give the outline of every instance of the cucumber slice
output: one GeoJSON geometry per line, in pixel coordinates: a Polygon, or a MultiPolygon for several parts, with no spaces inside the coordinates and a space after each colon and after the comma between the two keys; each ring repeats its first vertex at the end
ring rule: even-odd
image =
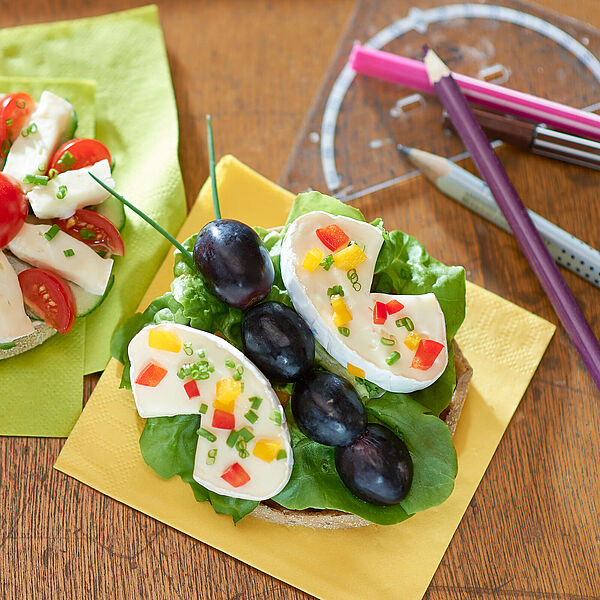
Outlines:
{"type": "Polygon", "coordinates": [[[123,228],[126,221],[126,217],[123,204],[117,199],[110,195],[105,201],[95,207],[92,208],[112,222],[120,232],[123,228]]]}
{"type": "Polygon", "coordinates": [[[69,123],[65,131],[63,143],[72,139],[75,137],[75,133],[78,126],[78,117],[75,108],[73,108],[71,118],[69,123]]]}
{"type": "Polygon", "coordinates": [[[76,317],[78,318],[87,316],[100,306],[109,293],[114,283],[115,278],[112,274],[103,295],[101,296],[89,293],[79,286],[71,282],[67,282],[74,295],[76,306],[76,317]]]}

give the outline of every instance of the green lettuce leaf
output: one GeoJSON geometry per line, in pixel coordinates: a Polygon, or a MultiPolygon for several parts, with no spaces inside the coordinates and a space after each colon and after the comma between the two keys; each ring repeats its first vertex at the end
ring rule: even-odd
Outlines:
{"type": "Polygon", "coordinates": [[[217,513],[231,515],[235,523],[254,510],[259,502],[228,497],[220,495],[208,490],[193,480],[193,474],[195,454],[198,437],[196,432],[200,425],[201,419],[199,415],[182,415],[173,417],[159,417],[147,419],[144,429],[140,438],[140,449],[145,462],[162,478],[167,479],[177,475],[190,485],[197,501],[209,501],[217,513]]]}
{"type": "Polygon", "coordinates": [[[286,410],[294,454],[294,465],[291,478],[284,490],[272,499],[288,509],[323,508],[334,509],[352,513],[378,524],[387,525],[403,521],[411,515],[442,503],[452,491],[457,470],[456,452],[452,444],[450,431],[443,421],[427,412],[425,408],[409,396],[385,393],[381,398],[367,400],[366,406],[370,421],[380,422],[388,427],[406,443],[413,459],[414,475],[411,487],[405,499],[398,505],[382,507],[365,502],[355,497],[342,482],[335,467],[335,449],[313,442],[298,429],[288,404],[286,410]]]}
{"type": "Polygon", "coordinates": [[[337,216],[344,216],[352,218],[359,221],[366,221],[360,210],[348,204],[343,203],[335,198],[320,193],[316,191],[310,192],[302,193],[297,196],[290,212],[284,229],[284,233],[292,222],[299,217],[310,212],[317,211],[322,211],[337,216]]]}

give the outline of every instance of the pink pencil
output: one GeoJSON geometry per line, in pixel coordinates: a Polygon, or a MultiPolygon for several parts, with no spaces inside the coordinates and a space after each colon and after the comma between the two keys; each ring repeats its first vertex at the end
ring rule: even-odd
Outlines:
{"type": "MultiPolygon", "coordinates": [[[[470,102],[495,110],[547,125],[591,139],[600,140],[600,116],[592,113],[466,76],[452,73],[453,77],[464,95],[470,102]]],[[[434,90],[428,79],[425,66],[422,62],[360,45],[355,45],[348,60],[352,69],[359,73],[400,84],[427,93],[434,94],[434,90]]]]}

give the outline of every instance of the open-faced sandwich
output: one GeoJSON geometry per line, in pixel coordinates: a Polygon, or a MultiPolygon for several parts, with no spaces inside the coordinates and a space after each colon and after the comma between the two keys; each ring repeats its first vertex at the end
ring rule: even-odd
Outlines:
{"type": "Polygon", "coordinates": [[[466,393],[470,370],[452,342],[465,314],[465,276],[462,267],[448,267],[430,257],[417,240],[399,231],[386,231],[380,218],[368,224],[359,210],[315,191],[297,196],[286,225],[280,230],[253,229],[238,221],[217,218],[181,245],[175,255],[172,289],[126,322],[113,339],[112,354],[124,364],[122,386],[130,387],[140,416],[147,420],[139,443],[144,460],[163,479],[177,475],[190,485],[197,500],[210,502],[216,512],[230,514],[236,522],[248,514],[283,524],[330,528],[397,523],[446,500],[453,488],[458,465],[451,435],[466,393]]]}
{"type": "Polygon", "coordinates": [[[0,360],[34,348],[56,333],[68,334],[77,318],[88,315],[102,303],[113,283],[113,256],[122,256],[125,249],[119,231],[126,221],[123,206],[90,177],[90,173],[113,187],[111,154],[97,139],[75,138],[77,119],[73,106],[66,100],[45,90],[37,103],[24,91],[0,97],[0,262],[0,360]]]}

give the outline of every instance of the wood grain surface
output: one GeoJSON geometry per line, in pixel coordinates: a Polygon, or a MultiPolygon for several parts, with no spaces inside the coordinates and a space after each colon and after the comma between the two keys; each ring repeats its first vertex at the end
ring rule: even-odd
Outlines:
{"type": "MultiPolygon", "coordinates": [[[[599,599],[600,593],[600,439],[599,394],[560,326],[425,596],[429,600],[472,599],[599,599]]],[[[136,598],[269,599],[298,600],[308,596],[98,493],[51,468],[64,441],[48,439],[0,438],[0,598],[111,598],[127,600],[136,598]]],[[[180,156],[188,198],[191,202],[207,175],[203,114],[212,112],[219,155],[228,151],[270,178],[278,180],[352,10],[353,0],[188,2],[159,2],[180,117],[180,156]]],[[[417,234],[431,253],[445,262],[464,265],[471,280],[556,323],[557,318],[512,238],[440,196],[420,177],[402,186],[355,202],[370,218],[383,215],[389,227],[400,227],[417,234]]],[[[502,148],[502,159],[517,189],[531,208],[595,246],[600,246],[599,174],[502,148]]],[[[1,0],[2,27],[100,14],[142,4],[125,0],[44,0],[17,3],[1,0]]],[[[563,273],[596,333],[600,335],[600,292],[569,272],[563,273]]],[[[542,4],[600,27],[599,0],[543,0],[542,4]]],[[[87,396],[98,378],[93,375],[86,380],[87,396]]]]}

